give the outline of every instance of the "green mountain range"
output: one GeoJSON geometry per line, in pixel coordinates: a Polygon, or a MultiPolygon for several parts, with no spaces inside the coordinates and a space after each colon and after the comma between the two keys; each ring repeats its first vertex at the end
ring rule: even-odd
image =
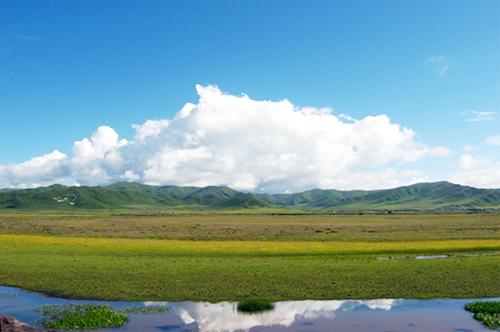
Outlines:
{"type": "Polygon", "coordinates": [[[500,209],[500,189],[481,189],[453,184],[448,182],[422,183],[392,189],[365,191],[361,190],[347,191],[316,189],[294,194],[261,194],[240,192],[227,187],[217,186],[202,187],[154,186],[132,183],[119,182],[108,186],[82,187],[57,185],[32,189],[0,189],[0,209],[27,210],[128,210],[144,211],[179,210],[205,210],[273,208],[286,208],[308,210],[345,211],[388,210],[441,210],[500,209]]]}

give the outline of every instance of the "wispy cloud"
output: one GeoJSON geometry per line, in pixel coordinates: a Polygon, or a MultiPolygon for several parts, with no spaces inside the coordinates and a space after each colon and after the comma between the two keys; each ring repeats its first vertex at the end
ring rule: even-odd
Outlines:
{"type": "Polygon", "coordinates": [[[473,152],[475,148],[473,145],[469,144],[465,145],[464,144],[463,151],[463,152],[468,153],[473,152]]]}
{"type": "Polygon", "coordinates": [[[437,77],[443,77],[448,73],[452,66],[454,66],[454,62],[448,57],[443,55],[435,55],[428,57],[424,62],[425,65],[431,65],[435,68],[437,77]]]}
{"type": "Polygon", "coordinates": [[[480,122],[494,120],[498,112],[486,111],[469,110],[463,113],[463,114],[466,118],[467,123],[468,122],[480,122]]]}
{"type": "Polygon", "coordinates": [[[487,138],[485,141],[486,144],[493,146],[500,146],[500,135],[495,135],[497,136],[492,136],[487,138]]]}

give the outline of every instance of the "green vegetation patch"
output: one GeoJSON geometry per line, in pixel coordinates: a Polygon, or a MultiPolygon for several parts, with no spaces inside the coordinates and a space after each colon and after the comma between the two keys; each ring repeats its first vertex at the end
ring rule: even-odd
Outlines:
{"type": "Polygon", "coordinates": [[[109,239],[19,235],[0,235],[0,284],[19,287],[63,297],[109,300],[147,301],[240,301],[245,299],[292,300],[315,299],[425,298],[448,297],[474,298],[500,296],[500,286],[497,281],[500,274],[500,256],[468,256],[437,260],[399,259],[407,256],[440,253],[449,255],[486,249],[497,250],[500,242],[495,240],[371,242],[222,241],[165,241],[142,239],[109,239]],[[377,260],[381,256],[391,256],[391,260],[377,260]]]}
{"type": "Polygon", "coordinates": [[[237,308],[239,312],[249,313],[253,313],[267,311],[274,309],[274,304],[270,301],[265,300],[249,299],[250,300],[245,300],[238,303],[237,308]]]}
{"type": "Polygon", "coordinates": [[[467,304],[465,307],[466,310],[474,313],[474,318],[479,321],[484,325],[489,328],[494,329],[500,329],[500,301],[496,301],[494,302],[476,302],[467,304]]]}
{"type": "Polygon", "coordinates": [[[157,306],[142,306],[126,307],[119,310],[120,313],[128,315],[129,314],[145,314],[143,315],[152,314],[163,313],[169,311],[168,307],[159,305],[157,306]]]}
{"type": "Polygon", "coordinates": [[[92,329],[122,326],[129,321],[125,314],[116,311],[108,305],[93,305],[89,304],[81,305],[71,304],[66,306],[62,305],[49,305],[45,306],[40,309],[41,315],[40,323],[46,328],[55,329],[92,329]]]}

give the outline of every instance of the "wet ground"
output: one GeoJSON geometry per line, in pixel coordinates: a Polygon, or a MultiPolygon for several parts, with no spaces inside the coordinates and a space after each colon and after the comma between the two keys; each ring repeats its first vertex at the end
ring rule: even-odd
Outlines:
{"type": "Polygon", "coordinates": [[[165,331],[178,332],[183,331],[224,332],[247,331],[305,331],[326,332],[339,331],[346,332],[350,331],[389,332],[393,331],[450,332],[490,331],[473,319],[471,314],[463,309],[464,305],[478,299],[443,299],[425,300],[385,299],[375,300],[289,301],[277,302],[273,310],[257,314],[249,314],[239,313],[236,309],[236,303],[228,302],[216,303],[194,302],[124,302],[69,300],[49,297],[15,288],[0,286],[0,315],[13,316],[22,321],[36,326],[39,316],[37,309],[44,305],[78,303],[108,304],[116,308],[143,305],[164,305],[170,308],[168,312],[149,315],[131,315],[129,323],[122,328],[100,330],[105,332],[126,331],[165,331]]]}

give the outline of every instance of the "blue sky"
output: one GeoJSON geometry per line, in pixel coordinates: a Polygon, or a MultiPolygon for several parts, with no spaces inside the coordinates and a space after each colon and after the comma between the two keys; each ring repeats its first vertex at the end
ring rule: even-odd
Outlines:
{"type": "MultiPolygon", "coordinates": [[[[111,126],[122,137],[131,141],[136,133],[131,124],[140,124],[150,119],[172,119],[186,102],[199,102],[195,84],[215,85],[228,94],[237,95],[245,94],[254,100],[289,100],[296,106],[333,107],[333,114],[345,113],[356,119],[384,114],[394,123],[414,130],[416,141],[430,147],[441,146],[450,150],[443,158],[418,159],[411,168],[420,169],[428,180],[447,179],[451,171],[461,172],[457,165],[464,154],[474,159],[474,167],[486,172],[499,170],[500,144],[490,144],[500,132],[500,1],[379,1],[26,1],[3,1],[0,5],[0,165],[11,166],[55,150],[71,157],[74,142],[90,136],[101,125],[111,126]]],[[[399,168],[400,160],[383,166],[399,168]]],[[[490,186],[484,181],[476,184],[490,186]]]]}

